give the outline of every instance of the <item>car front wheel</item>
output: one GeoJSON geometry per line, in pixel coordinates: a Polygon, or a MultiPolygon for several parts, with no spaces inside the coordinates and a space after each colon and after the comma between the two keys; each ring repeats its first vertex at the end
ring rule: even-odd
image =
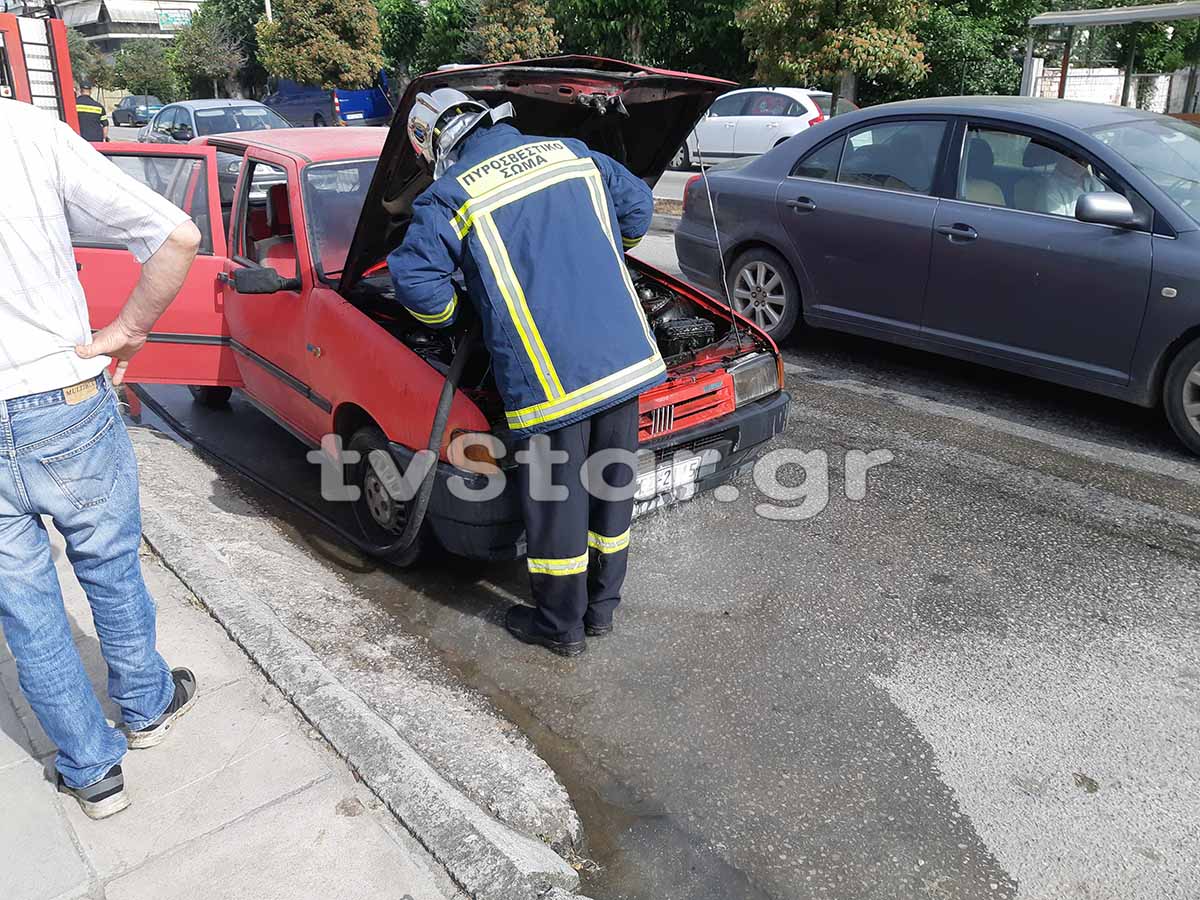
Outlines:
{"type": "Polygon", "coordinates": [[[692,168],[692,163],[687,145],[683,143],[670,162],[670,168],[674,170],[687,170],[692,168]]]}
{"type": "Polygon", "coordinates": [[[213,386],[189,386],[189,390],[195,402],[202,406],[215,409],[228,407],[232,392],[231,387],[213,386]]]}
{"type": "Polygon", "coordinates": [[[326,123],[322,115],[315,113],[313,123],[314,127],[325,127],[326,123]]]}
{"type": "MultiPolygon", "coordinates": [[[[407,525],[413,502],[397,500],[387,486],[389,479],[386,472],[371,462],[375,451],[381,451],[380,466],[385,466],[392,462],[386,436],[377,426],[371,425],[359,429],[351,437],[347,449],[359,453],[359,460],[346,466],[346,484],[359,488],[359,497],[354,503],[354,513],[363,536],[368,544],[378,547],[390,545],[399,539],[407,525]]],[[[419,559],[424,549],[422,528],[412,545],[405,548],[378,555],[390,563],[399,567],[410,567],[419,559]]]]}
{"type": "Polygon", "coordinates": [[[789,265],[777,252],[758,246],[740,254],[728,270],[730,299],[734,310],[754,322],[777,341],[785,338],[795,325],[799,316],[800,296],[797,283],[789,265]]]}
{"type": "Polygon", "coordinates": [[[1163,404],[1169,422],[1181,441],[1194,453],[1200,455],[1200,337],[1187,345],[1177,353],[1168,370],[1163,387],[1163,404]]]}

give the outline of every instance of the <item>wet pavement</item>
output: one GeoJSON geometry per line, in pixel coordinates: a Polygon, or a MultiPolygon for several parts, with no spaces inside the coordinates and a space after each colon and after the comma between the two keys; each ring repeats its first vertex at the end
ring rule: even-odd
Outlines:
{"type": "MultiPolygon", "coordinates": [[[[1200,470],[1153,412],[865,340],[813,333],[788,342],[788,388],[795,398],[790,426],[774,447],[826,453],[828,474],[807,457],[809,503],[827,481],[828,507],[808,519],[771,520],[805,503],[799,487],[789,502],[769,498],[753,478],[635,523],[631,575],[615,636],[590,641],[588,653],[572,662],[514,643],[496,619],[526,588],[521,564],[485,565],[440,558],[406,572],[371,564],[303,512],[230,472],[293,535],[406,626],[427,636],[456,674],[483,693],[529,736],[566,784],[583,818],[593,872],[584,872],[584,891],[598,900],[680,898],[1188,898],[1200,895],[1200,597],[1200,470]],[[847,498],[847,451],[881,451],[893,457],[865,474],[865,497],[847,498]]],[[[317,474],[302,446],[238,397],[228,412],[196,408],[183,388],[150,388],[149,394],[225,457],[337,519],[317,495],[317,474]]],[[[784,485],[797,485],[805,471],[796,463],[777,473],[784,485]]]]}

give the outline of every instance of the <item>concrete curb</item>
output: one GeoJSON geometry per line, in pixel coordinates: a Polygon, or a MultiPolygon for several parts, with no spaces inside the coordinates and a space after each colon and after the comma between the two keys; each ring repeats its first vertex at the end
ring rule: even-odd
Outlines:
{"type": "Polygon", "coordinates": [[[465,891],[482,900],[535,900],[556,887],[565,898],[578,886],[578,873],[546,844],[525,835],[491,817],[435,771],[386,721],[336,678],[309,647],[282,623],[274,611],[254,594],[206,543],[175,517],[161,511],[148,491],[143,503],[143,535],[165,564],[195,595],[253,661],[357,772],[364,782],[465,891]]]}

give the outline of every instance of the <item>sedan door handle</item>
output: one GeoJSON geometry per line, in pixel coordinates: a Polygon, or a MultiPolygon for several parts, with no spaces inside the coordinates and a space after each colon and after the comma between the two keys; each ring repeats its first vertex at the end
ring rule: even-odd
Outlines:
{"type": "Polygon", "coordinates": [[[952,240],[960,240],[964,241],[975,240],[978,236],[978,232],[972,227],[963,223],[956,223],[952,225],[935,226],[935,231],[939,234],[946,236],[952,240]]]}
{"type": "Polygon", "coordinates": [[[792,200],[786,201],[786,205],[791,207],[796,213],[812,211],[817,208],[816,203],[811,199],[807,197],[802,197],[792,200]]]}

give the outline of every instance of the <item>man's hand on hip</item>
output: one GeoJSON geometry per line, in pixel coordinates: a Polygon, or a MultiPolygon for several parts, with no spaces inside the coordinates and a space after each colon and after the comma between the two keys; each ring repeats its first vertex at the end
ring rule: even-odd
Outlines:
{"type": "Polygon", "coordinates": [[[76,346],[76,354],[83,359],[90,359],[100,356],[108,356],[117,361],[112,376],[113,385],[118,385],[123,382],[125,372],[133,356],[142,349],[147,339],[147,333],[136,331],[130,328],[119,318],[94,334],[91,344],[76,346]]]}

